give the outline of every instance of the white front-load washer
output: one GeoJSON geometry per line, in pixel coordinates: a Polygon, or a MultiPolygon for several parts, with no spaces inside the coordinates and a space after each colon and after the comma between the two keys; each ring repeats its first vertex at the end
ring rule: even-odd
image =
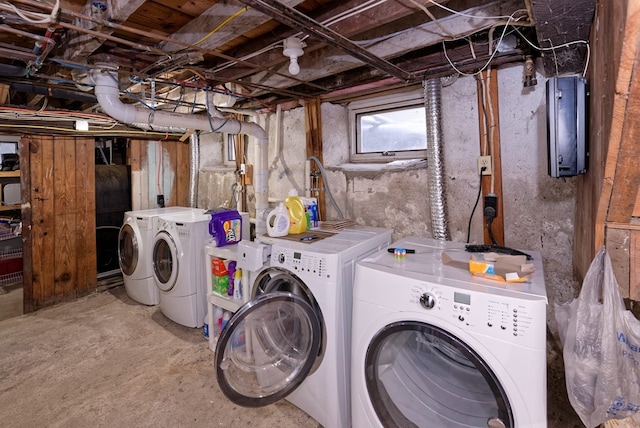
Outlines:
{"type": "Polygon", "coordinates": [[[206,243],[210,240],[209,229],[209,223],[211,216],[199,211],[159,215],[158,224],[153,244],[152,259],[154,280],[159,292],[159,309],[168,318],[175,322],[188,327],[203,327],[207,301],[207,293],[204,250],[206,243]]]}
{"type": "Polygon", "coordinates": [[[546,309],[547,301],[541,255],[530,251],[535,271],[526,283],[507,283],[472,276],[468,270],[469,257],[464,244],[421,238],[404,238],[392,246],[416,251],[400,259],[384,250],[357,265],[354,292],[352,355],[352,399],[354,427],[424,427],[435,428],[480,427],[542,428],[547,426],[546,357],[546,309]],[[447,264],[443,264],[443,253],[447,254],[447,264]]]}
{"type": "Polygon", "coordinates": [[[159,301],[159,293],[153,278],[152,253],[152,246],[156,231],[158,215],[200,210],[196,208],[184,207],[166,207],[152,209],[131,211],[125,212],[123,224],[120,229],[118,239],[118,260],[123,276],[123,280],[126,292],[131,299],[146,305],[157,305],[159,301]]]}
{"type": "Polygon", "coordinates": [[[351,428],[349,391],[350,327],[353,279],[357,261],[386,247],[391,239],[392,230],[362,226],[355,227],[333,234],[309,231],[305,237],[323,236],[306,242],[292,236],[285,238],[259,238],[263,244],[271,245],[271,255],[268,267],[261,269],[252,286],[252,299],[241,307],[229,320],[218,339],[216,350],[216,370],[218,383],[222,391],[233,403],[248,407],[264,406],[285,398],[314,418],[325,428],[351,428]]]}

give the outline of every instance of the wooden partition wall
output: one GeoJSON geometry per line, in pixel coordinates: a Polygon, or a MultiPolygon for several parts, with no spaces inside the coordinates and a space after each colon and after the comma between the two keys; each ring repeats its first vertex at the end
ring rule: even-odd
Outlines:
{"type": "Polygon", "coordinates": [[[95,290],[97,281],[95,206],[95,143],[93,138],[33,136],[22,139],[20,148],[23,234],[23,263],[24,313],[29,312],[83,295],[95,290]]]}
{"type": "MultiPolygon", "coordinates": [[[[22,138],[20,143],[23,235],[23,264],[24,312],[28,313],[64,301],[68,301],[95,291],[97,284],[96,211],[95,176],[95,140],[87,137],[43,136],[34,136],[22,138]]],[[[147,190],[149,181],[149,173],[156,174],[155,166],[150,173],[149,148],[158,147],[162,149],[162,173],[169,177],[165,197],[167,205],[188,205],[189,193],[189,144],[173,140],[172,141],[129,140],[128,162],[138,184],[138,192],[131,196],[139,207],[141,199],[145,199],[143,209],[156,207],[156,195],[147,190]]]]}
{"type": "Polygon", "coordinates": [[[574,263],[579,279],[583,279],[595,254],[602,246],[606,246],[623,296],[640,301],[640,163],[637,158],[640,147],[640,74],[637,69],[640,59],[640,1],[625,1],[613,2],[598,0],[590,43],[592,55],[589,77],[590,91],[590,155],[588,173],[578,179],[577,215],[575,224],[574,263]]]}

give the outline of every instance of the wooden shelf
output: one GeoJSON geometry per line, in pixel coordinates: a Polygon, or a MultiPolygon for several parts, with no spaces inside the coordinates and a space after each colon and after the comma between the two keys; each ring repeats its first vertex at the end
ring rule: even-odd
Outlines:
{"type": "Polygon", "coordinates": [[[21,210],[21,204],[14,204],[12,205],[0,205],[0,212],[2,211],[17,210],[21,210]]]}
{"type": "Polygon", "coordinates": [[[5,178],[20,177],[20,171],[18,170],[14,171],[0,171],[0,178],[5,178]]]}

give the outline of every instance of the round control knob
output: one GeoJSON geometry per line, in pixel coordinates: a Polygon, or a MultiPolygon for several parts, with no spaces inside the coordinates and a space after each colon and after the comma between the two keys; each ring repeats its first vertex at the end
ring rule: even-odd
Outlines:
{"type": "Polygon", "coordinates": [[[431,309],[434,307],[436,302],[435,298],[432,294],[428,293],[424,293],[420,298],[420,304],[426,309],[431,309]]]}
{"type": "Polygon", "coordinates": [[[278,260],[281,264],[285,262],[285,255],[282,253],[281,252],[278,256],[278,260]]]}

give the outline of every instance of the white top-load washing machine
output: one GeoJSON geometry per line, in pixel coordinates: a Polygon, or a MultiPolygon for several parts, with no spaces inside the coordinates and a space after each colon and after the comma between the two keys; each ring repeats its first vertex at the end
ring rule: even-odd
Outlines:
{"type": "Polygon", "coordinates": [[[362,226],[356,226],[326,237],[304,241],[290,235],[287,239],[260,237],[261,243],[271,246],[270,264],[259,272],[252,287],[252,300],[242,306],[228,322],[219,337],[216,349],[216,368],[218,384],[225,395],[236,404],[248,407],[264,406],[285,398],[315,419],[325,428],[351,428],[349,392],[350,330],[353,279],[357,261],[387,246],[390,242],[392,230],[362,226]]]}
{"type": "Polygon", "coordinates": [[[386,250],[360,262],[356,269],[354,300],[352,352],[352,399],[354,427],[418,427],[441,428],[470,427],[509,427],[526,428],[547,426],[546,359],[546,310],[547,300],[541,255],[530,251],[535,271],[526,283],[507,283],[472,276],[467,268],[470,255],[463,244],[423,238],[405,238],[391,246],[416,251],[399,260],[386,250]],[[443,253],[447,254],[453,263],[442,264],[443,253]]]}
{"type": "Polygon", "coordinates": [[[123,224],[120,229],[118,239],[118,258],[123,277],[124,286],[128,296],[135,301],[147,305],[157,305],[159,301],[159,292],[154,282],[152,260],[152,246],[157,226],[158,215],[190,211],[205,211],[196,208],[184,207],[166,207],[125,212],[123,224]]]}
{"type": "Polygon", "coordinates": [[[211,216],[198,211],[169,214],[159,216],[157,229],[153,244],[152,256],[154,280],[159,292],[159,308],[164,315],[175,322],[188,327],[203,327],[206,312],[207,290],[204,256],[204,249],[205,245],[211,237],[209,233],[209,223],[211,216]]]}

